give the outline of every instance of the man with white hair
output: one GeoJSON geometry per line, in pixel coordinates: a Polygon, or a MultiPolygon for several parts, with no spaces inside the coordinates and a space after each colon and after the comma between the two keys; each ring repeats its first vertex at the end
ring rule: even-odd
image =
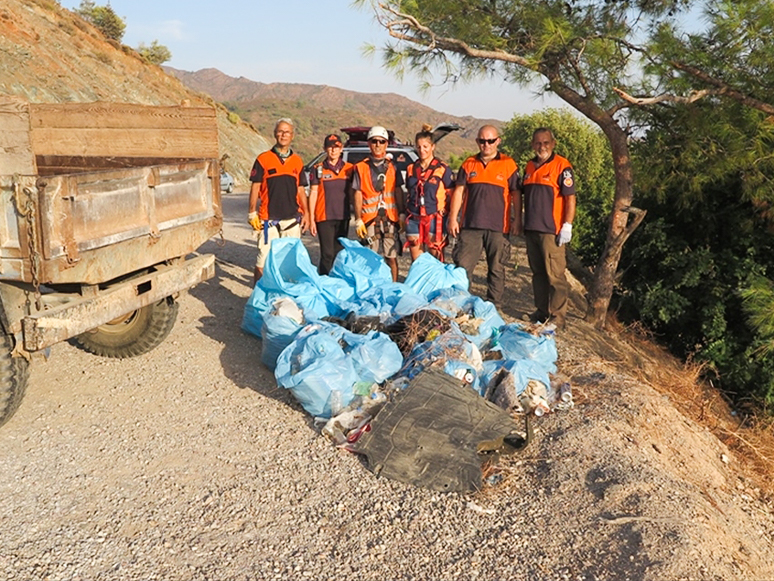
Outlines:
{"type": "Polygon", "coordinates": [[[277,122],[274,129],[275,145],[269,150],[258,155],[251,171],[248,222],[258,234],[258,252],[254,274],[254,284],[261,278],[272,240],[284,237],[298,237],[309,228],[309,214],[305,188],[307,181],[301,157],[294,153],[290,147],[294,133],[294,125],[290,118],[281,118],[277,122]]]}

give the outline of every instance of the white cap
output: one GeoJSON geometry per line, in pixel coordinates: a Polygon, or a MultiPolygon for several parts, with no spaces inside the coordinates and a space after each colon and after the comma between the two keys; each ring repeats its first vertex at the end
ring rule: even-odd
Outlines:
{"type": "Polygon", "coordinates": [[[375,137],[379,137],[389,141],[388,131],[384,127],[380,126],[374,126],[370,128],[370,129],[367,135],[367,140],[370,140],[375,137]]]}

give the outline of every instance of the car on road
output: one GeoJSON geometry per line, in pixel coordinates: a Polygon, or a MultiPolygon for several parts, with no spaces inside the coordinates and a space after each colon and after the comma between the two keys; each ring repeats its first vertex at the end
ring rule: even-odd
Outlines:
{"type": "MultiPolygon", "coordinates": [[[[344,161],[354,164],[368,157],[370,151],[368,146],[367,137],[370,126],[343,127],[339,130],[348,136],[343,146],[342,156],[344,161]]],[[[392,130],[388,130],[388,141],[387,154],[393,161],[405,180],[407,168],[418,159],[418,155],[412,143],[404,143],[398,140],[392,130]]],[[[453,123],[441,123],[432,129],[435,143],[453,131],[461,130],[461,126],[453,123]]],[[[308,176],[314,165],[325,159],[326,153],[322,152],[304,166],[308,176]]]]}
{"type": "Polygon", "coordinates": [[[228,193],[232,193],[234,189],[234,180],[232,176],[228,172],[222,171],[220,175],[220,187],[222,192],[228,193]]]}

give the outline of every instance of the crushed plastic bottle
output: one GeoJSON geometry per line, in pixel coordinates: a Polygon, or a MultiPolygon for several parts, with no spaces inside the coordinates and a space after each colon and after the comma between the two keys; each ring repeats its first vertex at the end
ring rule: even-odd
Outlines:
{"type": "Polygon", "coordinates": [[[331,411],[331,417],[337,416],[341,413],[343,405],[342,400],[342,393],[338,390],[332,390],[329,398],[329,402],[331,411]]]}

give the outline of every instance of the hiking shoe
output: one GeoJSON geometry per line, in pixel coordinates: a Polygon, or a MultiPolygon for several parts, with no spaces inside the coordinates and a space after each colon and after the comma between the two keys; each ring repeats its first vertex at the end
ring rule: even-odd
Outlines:
{"type": "Polygon", "coordinates": [[[529,322],[538,324],[543,323],[550,317],[539,310],[537,310],[529,315],[529,322]]]}

